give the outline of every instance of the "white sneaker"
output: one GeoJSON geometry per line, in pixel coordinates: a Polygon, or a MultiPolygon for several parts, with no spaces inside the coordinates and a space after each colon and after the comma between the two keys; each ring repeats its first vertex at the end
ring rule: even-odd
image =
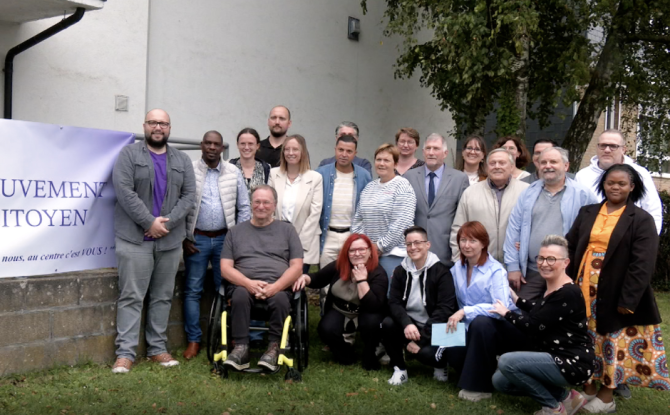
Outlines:
{"type": "Polygon", "coordinates": [[[616,413],[616,405],[614,400],[610,403],[605,403],[599,398],[596,397],[581,408],[582,412],[593,413],[616,413]]]}
{"type": "Polygon", "coordinates": [[[493,396],[492,395],[491,393],[480,392],[476,392],[464,390],[460,390],[458,396],[459,398],[465,400],[473,402],[477,402],[483,399],[489,399],[493,396]]]}
{"type": "Polygon", "coordinates": [[[448,369],[444,368],[435,368],[433,378],[438,381],[443,382],[447,382],[448,380],[448,369]]]}
{"type": "Polygon", "coordinates": [[[407,382],[408,381],[408,377],[407,370],[400,370],[397,366],[395,367],[394,368],[394,372],[392,376],[388,381],[389,384],[392,385],[398,386],[403,384],[407,382]]]}

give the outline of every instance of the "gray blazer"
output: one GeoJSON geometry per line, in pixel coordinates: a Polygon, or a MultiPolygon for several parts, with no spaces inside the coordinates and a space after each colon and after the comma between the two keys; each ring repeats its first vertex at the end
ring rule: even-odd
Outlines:
{"type": "Polygon", "coordinates": [[[420,226],[427,230],[428,239],[431,243],[430,251],[436,254],[444,265],[451,264],[452,254],[450,244],[450,234],[452,225],[462,193],[469,185],[469,180],[465,173],[445,166],[444,172],[432,206],[428,207],[428,199],[425,186],[426,167],[422,166],[406,172],[404,176],[412,186],[416,195],[417,202],[414,221],[415,225],[420,226]]]}
{"type": "MultiPolygon", "coordinates": [[[[143,244],[144,232],[150,228],[155,218],[152,213],[155,175],[153,163],[145,142],[137,142],[123,148],[118,157],[113,170],[113,183],[117,199],[114,215],[116,237],[136,245],[143,244]]],[[[159,252],[179,248],[186,236],[185,217],[194,208],[195,198],[195,177],[191,160],[185,153],[167,145],[167,189],[160,215],[170,220],[164,224],[170,232],[165,236],[156,240],[156,248],[159,252]]]]}

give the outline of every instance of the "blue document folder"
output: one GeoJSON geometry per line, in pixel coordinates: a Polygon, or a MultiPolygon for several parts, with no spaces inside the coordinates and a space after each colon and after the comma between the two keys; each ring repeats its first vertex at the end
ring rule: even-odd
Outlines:
{"type": "Polygon", "coordinates": [[[431,344],[432,346],[447,347],[466,346],[466,331],[464,323],[457,323],[457,328],[455,332],[446,333],[447,323],[435,324],[432,325],[432,331],[431,344]]]}

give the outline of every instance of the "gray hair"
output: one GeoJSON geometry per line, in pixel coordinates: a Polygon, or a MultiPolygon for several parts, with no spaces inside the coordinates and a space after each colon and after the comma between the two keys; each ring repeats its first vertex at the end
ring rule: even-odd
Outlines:
{"type": "Polygon", "coordinates": [[[252,188],[251,192],[250,203],[253,198],[254,193],[259,190],[270,190],[273,196],[275,204],[277,203],[278,199],[278,195],[276,190],[272,186],[265,184],[261,184],[252,188]]]}
{"type": "Polygon", "coordinates": [[[598,138],[598,142],[599,142],[601,137],[605,134],[614,134],[619,135],[619,136],[621,140],[621,145],[624,146],[626,145],[626,141],[621,131],[617,129],[607,129],[601,133],[598,138]]]}
{"type": "Polygon", "coordinates": [[[504,152],[508,155],[509,160],[512,165],[515,166],[515,160],[511,153],[501,146],[500,148],[495,149],[488,153],[486,160],[487,165],[488,164],[490,157],[494,154],[504,152]]]}
{"type": "Polygon", "coordinates": [[[541,152],[538,158],[538,160],[546,153],[550,152],[551,151],[557,151],[560,153],[562,160],[565,164],[569,162],[569,151],[561,147],[548,147],[541,152]]]}
{"type": "Polygon", "coordinates": [[[559,246],[564,252],[565,257],[567,258],[569,254],[568,249],[568,241],[563,237],[559,235],[546,235],[542,241],[540,247],[559,246]]]}
{"type": "Polygon", "coordinates": [[[437,133],[431,133],[431,134],[427,136],[424,142],[424,149],[425,147],[429,141],[440,140],[441,140],[442,144],[442,147],[443,151],[448,151],[448,144],[445,138],[441,135],[437,133]]]}
{"type": "Polygon", "coordinates": [[[359,127],[354,122],[348,121],[342,121],[336,128],[335,134],[336,138],[339,133],[339,132],[342,127],[346,127],[354,129],[356,132],[356,138],[358,138],[359,132],[359,127]]]}

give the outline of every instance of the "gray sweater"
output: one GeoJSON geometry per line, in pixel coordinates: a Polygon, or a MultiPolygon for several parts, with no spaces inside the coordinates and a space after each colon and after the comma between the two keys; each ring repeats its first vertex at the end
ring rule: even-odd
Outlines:
{"type": "MultiPolygon", "coordinates": [[[[155,218],[152,214],[154,181],[155,173],[150,153],[145,142],[137,142],[123,148],[118,157],[113,170],[113,182],[117,200],[114,213],[115,227],[115,236],[128,242],[139,245],[144,241],[144,232],[150,228],[155,218]]],[[[174,249],[180,246],[186,235],[185,222],[186,215],[193,209],[195,197],[195,178],[192,163],[186,154],[167,145],[167,189],[160,215],[170,220],[164,224],[170,232],[163,237],[156,240],[156,250],[163,251],[174,249]]]]}

